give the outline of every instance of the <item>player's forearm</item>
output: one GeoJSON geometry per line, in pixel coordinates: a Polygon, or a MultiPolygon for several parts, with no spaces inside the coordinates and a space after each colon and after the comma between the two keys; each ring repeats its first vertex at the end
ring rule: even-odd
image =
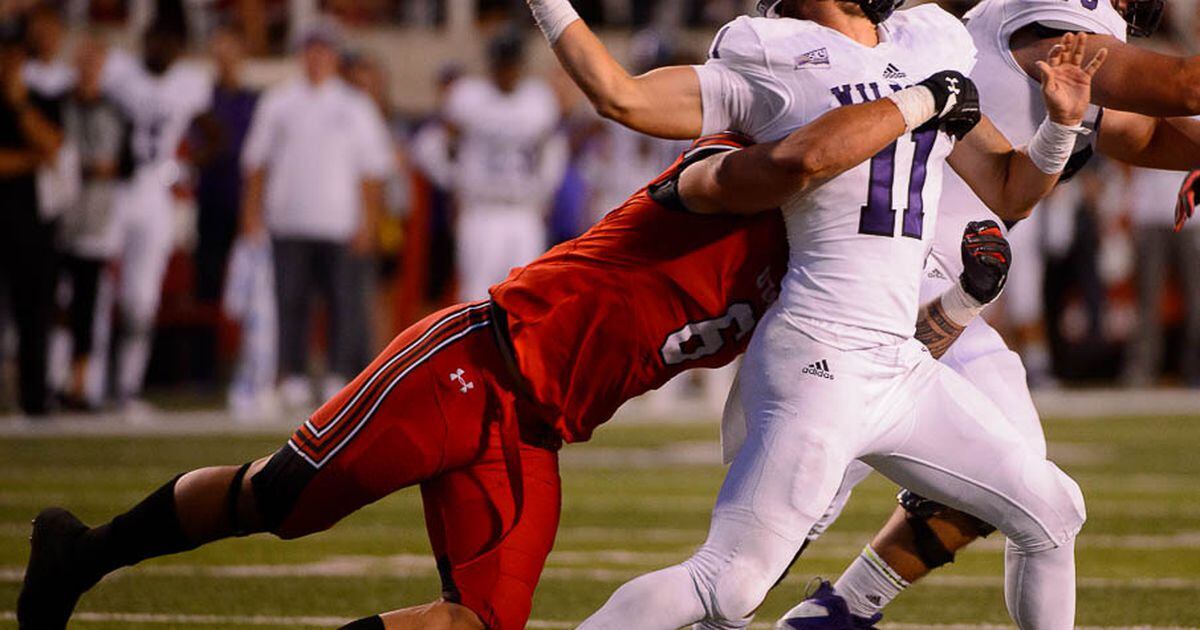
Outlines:
{"type": "Polygon", "coordinates": [[[1009,156],[1007,164],[1002,172],[1004,179],[999,195],[989,204],[994,212],[1003,220],[1010,223],[1022,220],[1029,216],[1038,202],[1050,193],[1059,179],[1061,168],[1056,172],[1048,173],[1037,166],[1026,151],[1014,150],[1009,156]]]}
{"type": "Polygon", "coordinates": [[[904,118],[891,100],[885,100],[835,109],[778,141],[754,146],[718,156],[689,168],[680,178],[680,192],[685,203],[695,212],[748,214],[774,208],[869,159],[898,138],[906,129],[904,118]]]}
{"type": "Polygon", "coordinates": [[[933,358],[941,358],[966,329],[966,325],[960,325],[947,316],[946,309],[942,303],[941,297],[920,308],[916,328],[915,338],[926,346],[933,358]]]}
{"type": "MultiPolygon", "coordinates": [[[[586,24],[575,15],[573,19],[556,14],[555,19],[538,20],[563,68],[591,102],[599,114],[637,131],[659,137],[677,139],[691,139],[700,135],[702,127],[702,110],[699,81],[692,69],[685,67],[665,68],[634,78],[623,68],[586,24]],[[566,21],[570,23],[560,33],[561,23],[566,21]],[[543,21],[554,21],[554,26],[543,25],[543,21]]],[[[530,0],[536,16],[540,7],[570,7],[566,0],[530,0]]]]}
{"type": "Polygon", "coordinates": [[[1110,157],[1138,166],[1170,170],[1189,170],[1200,168],[1200,120],[1178,118],[1170,119],[1158,119],[1122,112],[1111,112],[1105,116],[1097,145],[1100,152],[1110,157]]]}
{"type": "Polygon", "coordinates": [[[1183,57],[1154,53],[1129,44],[1107,43],[1110,51],[1107,68],[1096,76],[1093,86],[1092,100],[1095,104],[1114,110],[1137,112],[1154,116],[1188,116],[1200,114],[1200,56],[1183,57]]]}

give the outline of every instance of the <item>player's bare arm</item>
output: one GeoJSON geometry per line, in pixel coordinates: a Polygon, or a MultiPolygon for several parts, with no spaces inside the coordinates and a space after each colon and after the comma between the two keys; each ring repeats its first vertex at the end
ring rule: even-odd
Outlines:
{"type": "Polygon", "coordinates": [[[1122,111],[1106,110],[1103,117],[1096,147],[1104,155],[1135,165],[1156,169],[1185,171],[1200,167],[1200,120],[1185,118],[1156,118],[1122,111]]]}
{"type": "Polygon", "coordinates": [[[945,293],[921,308],[916,327],[915,337],[924,344],[935,358],[943,356],[971,322],[989,304],[995,301],[1003,291],[1012,259],[1011,250],[998,225],[994,221],[970,222],[964,232],[961,251],[964,268],[957,283],[945,293]]]}
{"type": "MultiPolygon", "coordinates": [[[[1155,116],[1182,116],[1200,114],[1200,56],[1184,57],[1157,53],[1121,41],[1110,35],[1093,34],[1088,36],[1084,46],[1086,55],[1096,54],[1100,49],[1109,51],[1105,69],[1094,78],[1092,88],[1092,102],[1103,107],[1128,111],[1135,111],[1155,116]]],[[[1010,40],[1012,56],[1030,77],[1039,77],[1037,63],[1045,58],[1060,39],[1036,24],[1019,29],[1010,40]]]]}
{"type": "Polygon", "coordinates": [[[789,199],[823,183],[875,155],[906,131],[905,121],[898,108],[888,99],[844,107],[831,111],[780,140],[710,157],[685,170],[680,177],[680,196],[689,209],[698,213],[726,213],[749,214],[780,206],[789,199]]]}
{"type": "Polygon", "coordinates": [[[563,67],[601,115],[637,131],[662,138],[691,139],[701,136],[703,117],[700,83],[695,71],[691,67],[681,66],[661,68],[639,76],[631,76],[616,60],[599,39],[575,12],[568,0],[526,0],[533,14],[563,67]]]}
{"type": "Polygon", "coordinates": [[[1014,148],[986,117],[955,148],[948,162],[979,197],[1004,221],[1016,221],[1027,217],[1035,206],[1054,186],[1074,146],[1075,136],[1085,131],[1080,126],[1090,100],[1092,78],[1104,63],[1107,55],[1104,49],[1097,51],[1085,65],[1084,57],[1088,35],[1067,33],[1037,66],[1041,77],[1042,91],[1048,114],[1041,127],[1027,146],[1020,149],[1014,148]]]}
{"type": "Polygon", "coordinates": [[[876,101],[834,109],[777,141],[711,157],[684,171],[680,178],[681,199],[693,212],[750,214],[776,207],[866,161],[903,135],[925,125],[933,125],[959,136],[968,132],[979,120],[977,99],[959,99],[959,90],[973,91],[973,82],[957,72],[945,71],[934,75],[915,85],[876,101]]]}

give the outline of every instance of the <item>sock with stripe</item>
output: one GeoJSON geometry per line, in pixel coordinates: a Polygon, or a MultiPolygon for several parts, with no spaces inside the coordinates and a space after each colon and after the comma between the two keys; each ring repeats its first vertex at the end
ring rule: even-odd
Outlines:
{"type": "Polygon", "coordinates": [[[868,545],[843,573],[834,586],[836,592],[846,600],[852,614],[866,618],[878,613],[910,584],[902,578],[868,545]]]}

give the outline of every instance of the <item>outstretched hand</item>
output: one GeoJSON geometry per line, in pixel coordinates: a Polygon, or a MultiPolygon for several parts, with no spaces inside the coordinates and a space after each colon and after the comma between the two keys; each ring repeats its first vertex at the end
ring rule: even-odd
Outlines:
{"type": "Polygon", "coordinates": [[[1042,92],[1050,121],[1069,126],[1080,125],[1090,102],[1092,78],[1104,63],[1108,53],[1108,49],[1100,49],[1085,66],[1083,60],[1087,39],[1087,33],[1068,33],[1050,50],[1046,61],[1038,61],[1037,66],[1041,72],[1042,92]]]}

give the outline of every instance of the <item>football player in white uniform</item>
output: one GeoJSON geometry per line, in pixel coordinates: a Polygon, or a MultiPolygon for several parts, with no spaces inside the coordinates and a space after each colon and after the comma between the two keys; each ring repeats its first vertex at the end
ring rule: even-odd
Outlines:
{"type": "Polygon", "coordinates": [[[144,34],[143,62],[119,51],[91,50],[84,54],[84,63],[101,63],[101,85],[106,96],[118,105],[131,124],[131,150],[134,170],[131,179],[115,191],[114,206],[118,209],[121,228],[120,280],[118,298],[124,329],[117,357],[117,395],[123,405],[135,404],[141,393],[160,298],[163,277],[173,245],[174,207],[172,188],[179,181],[182,170],[177,157],[183,137],[195,117],[208,108],[212,90],[212,77],[198,66],[177,61],[184,49],[185,41],[181,24],[156,23],[144,34]]]}
{"type": "MultiPolygon", "coordinates": [[[[779,302],[765,317],[748,350],[742,378],[747,431],[718,499],[708,540],[698,553],[683,564],[640,578],[620,588],[584,628],[674,628],[701,621],[717,626],[744,624],[799,551],[808,532],[831,504],[849,464],[859,458],[893,479],[995,523],[1014,542],[1008,555],[1010,612],[1023,628],[1068,628],[1073,625],[1074,577],[1073,542],[1084,518],[1079,487],[1041,454],[1026,446],[1020,434],[960,376],[933,360],[915,336],[920,277],[935,222],[943,165],[948,162],[1004,220],[1020,220],[1050,190],[1070,155],[1089,96],[1090,77],[1104,61],[1101,52],[1084,67],[1078,38],[1068,36],[1040,67],[1049,115],[1026,150],[1014,150],[987,119],[939,130],[918,126],[869,161],[784,206],[792,257],[779,302]]],[[[894,0],[791,0],[767,5],[783,19],[739,18],[718,32],[705,67],[662,69],[635,79],[626,75],[562,0],[533,0],[530,7],[564,65],[603,113],[644,131],[665,135],[729,128],[769,141],[825,112],[852,103],[891,98],[905,114],[940,105],[932,99],[921,106],[897,96],[905,83],[948,87],[954,99],[969,99],[971,86],[960,77],[974,66],[974,47],[960,21],[931,4],[894,14],[894,0]]],[[[947,320],[966,322],[977,307],[940,304],[947,320]]]]}
{"type": "Polygon", "coordinates": [[[525,265],[546,249],[545,215],[566,170],[569,154],[566,138],[557,130],[561,114],[556,97],[546,81],[522,76],[523,54],[521,39],[511,34],[501,34],[489,46],[491,78],[464,77],[455,83],[447,96],[444,116],[457,140],[456,156],[452,162],[450,184],[457,200],[457,260],[460,300],[467,301],[487,298],[488,288],[504,279],[513,267],[525,265]]]}
{"type": "MultiPolygon", "coordinates": [[[[978,51],[978,62],[972,75],[980,90],[982,110],[1010,140],[1019,141],[1031,139],[1045,111],[1037,95],[1036,62],[1065,32],[1090,33],[1084,48],[1106,47],[1109,59],[1093,81],[1092,102],[1084,125],[1095,131],[1077,145],[1071,170],[1081,167],[1094,150],[1117,159],[1155,168],[1186,169],[1195,160],[1200,133],[1194,120],[1152,118],[1156,115],[1192,115],[1200,113],[1200,57],[1180,58],[1149,52],[1126,43],[1126,34],[1147,35],[1156,28],[1163,0],[1131,0],[1116,7],[1107,0],[985,0],[966,14],[966,25],[978,51]]],[[[912,582],[954,559],[955,552],[991,530],[975,519],[907,492],[901,494],[901,507],[835,584],[837,595],[821,592],[812,599],[821,609],[832,609],[830,598],[845,597],[850,615],[871,618],[912,582]]],[[[1034,449],[1044,453],[1046,448],[1041,422],[1030,395],[1021,360],[983,318],[975,318],[942,359],[973,384],[1005,413],[1034,449]]],[[[948,175],[937,230],[922,289],[923,298],[940,294],[962,268],[957,253],[964,225],[993,216],[962,178],[948,175]]],[[[785,616],[791,628],[831,628],[817,607],[802,604],[785,616]]],[[[836,516],[853,484],[868,474],[865,465],[849,474],[833,510],[817,528],[822,531],[836,516]]],[[[1178,212],[1177,221],[1184,221],[1192,207],[1189,202],[1178,212]]],[[[1017,239],[1013,240],[1017,260],[1023,255],[1017,239]]]]}

